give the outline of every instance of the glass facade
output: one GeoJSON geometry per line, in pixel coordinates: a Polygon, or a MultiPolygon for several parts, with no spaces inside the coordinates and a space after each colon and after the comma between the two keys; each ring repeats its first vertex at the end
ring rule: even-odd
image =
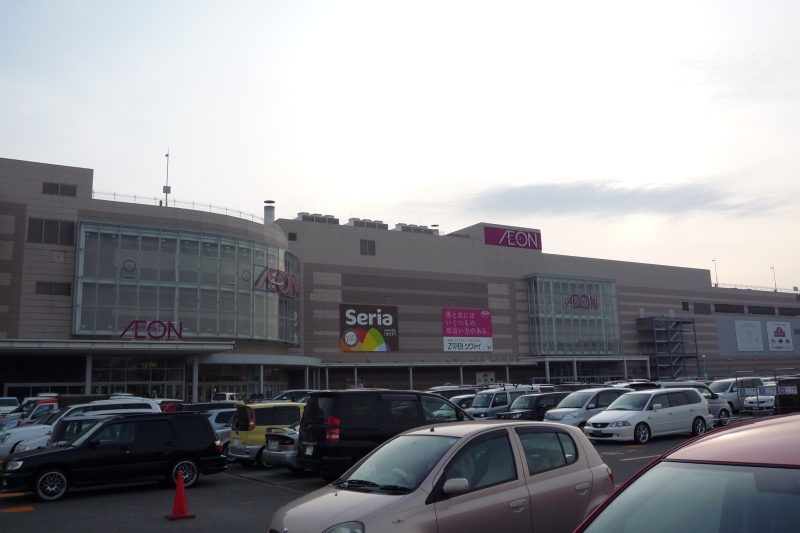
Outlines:
{"type": "Polygon", "coordinates": [[[183,337],[234,338],[273,340],[299,345],[299,260],[290,252],[273,245],[220,235],[199,232],[104,223],[79,222],[73,333],[80,335],[121,335],[134,320],[180,323],[183,337]]]}
{"type": "Polygon", "coordinates": [[[531,355],[596,355],[621,353],[618,305],[615,280],[601,279],[580,279],[556,276],[539,275],[527,279],[528,302],[531,331],[531,355]]]}

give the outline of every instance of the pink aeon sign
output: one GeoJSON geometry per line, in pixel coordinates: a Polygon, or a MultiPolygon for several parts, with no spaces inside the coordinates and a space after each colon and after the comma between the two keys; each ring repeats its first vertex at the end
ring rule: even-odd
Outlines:
{"type": "Polygon", "coordinates": [[[541,232],[536,231],[518,230],[485,226],[484,225],[485,241],[486,245],[493,245],[509,247],[522,248],[534,250],[542,250],[541,232]]]}

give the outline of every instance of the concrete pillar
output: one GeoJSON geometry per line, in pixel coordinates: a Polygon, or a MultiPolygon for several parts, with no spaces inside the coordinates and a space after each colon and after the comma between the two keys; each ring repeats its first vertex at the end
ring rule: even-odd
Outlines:
{"type": "Polygon", "coordinates": [[[545,360],[545,364],[546,380],[547,383],[550,383],[550,371],[549,360],[545,360]]]}
{"type": "Polygon", "coordinates": [[[305,388],[308,389],[309,389],[309,367],[307,366],[306,365],[304,374],[305,378],[305,388]]]}
{"type": "Polygon", "coordinates": [[[647,379],[650,380],[651,380],[651,375],[649,361],[650,360],[646,361],[646,365],[647,379]]]}
{"type": "Polygon", "coordinates": [[[192,380],[193,385],[192,400],[196,404],[198,401],[199,363],[199,358],[196,354],[193,357],[193,367],[192,371],[193,375],[192,380]]]}
{"type": "Polygon", "coordinates": [[[358,388],[358,370],[356,365],[354,368],[354,388],[358,388]]]}
{"type": "Polygon", "coordinates": [[[623,360],[623,368],[624,378],[627,382],[628,378],[627,361],[624,357],[623,360]]]}
{"type": "Polygon", "coordinates": [[[510,372],[509,365],[506,365],[505,369],[506,371],[506,383],[510,383],[510,372]]]}
{"type": "Polygon", "coordinates": [[[328,389],[330,388],[329,383],[329,367],[325,367],[326,383],[325,388],[328,389]]]}
{"type": "Polygon", "coordinates": [[[463,369],[463,365],[461,365],[459,366],[460,376],[460,385],[464,385],[463,369]]]}
{"type": "Polygon", "coordinates": [[[264,394],[264,364],[260,365],[260,390],[261,394],[264,394]]]}
{"type": "Polygon", "coordinates": [[[573,373],[574,381],[578,382],[577,365],[577,359],[575,358],[573,358],[573,373]]]}
{"type": "Polygon", "coordinates": [[[413,366],[410,366],[409,369],[409,390],[414,390],[413,377],[413,366]]]}
{"type": "Polygon", "coordinates": [[[92,355],[87,353],[86,358],[85,385],[85,394],[91,394],[91,386],[92,364],[92,355]]]}

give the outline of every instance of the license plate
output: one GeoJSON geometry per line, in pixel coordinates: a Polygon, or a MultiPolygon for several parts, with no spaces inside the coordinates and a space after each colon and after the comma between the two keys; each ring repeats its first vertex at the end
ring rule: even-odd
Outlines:
{"type": "Polygon", "coordinates": [[[239,445],[240,443],[240,439],[238,438],[236,439],[234,439],[234,445],[239,445]]]}
{"type": "Polygon", "coordinates": [[[274,440],[270,440],[269,443],[268,448],[271,450],[277,450],[278,448],[278,441],[274,440]]]}
{"type": "Polygon", "coordinates": [[[310,446],[306,446],[305,449],[305,455],[313,455],[314,446],[312,445],[310,446]]]}
{"type": "Polygon", "coordinates": [[[593,434],[591,435],[599,437],[603,436],[603,433],[599,431],[595,431],[591,433],[593,434]]]}

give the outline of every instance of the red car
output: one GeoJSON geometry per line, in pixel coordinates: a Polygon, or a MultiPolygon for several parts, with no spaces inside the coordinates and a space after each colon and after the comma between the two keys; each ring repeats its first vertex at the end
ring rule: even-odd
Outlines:
{"type": "Polygon", "coordinates": [[[657,459],[638,473],[612,495],[577,529],[575,533],[621,533],[636,532],[659,533],[755,533],[800,531],[800,447],[797,442],[800,431],[800,416],[795,415],[762,419],[721,428],[686,442],[657,459]]]}

